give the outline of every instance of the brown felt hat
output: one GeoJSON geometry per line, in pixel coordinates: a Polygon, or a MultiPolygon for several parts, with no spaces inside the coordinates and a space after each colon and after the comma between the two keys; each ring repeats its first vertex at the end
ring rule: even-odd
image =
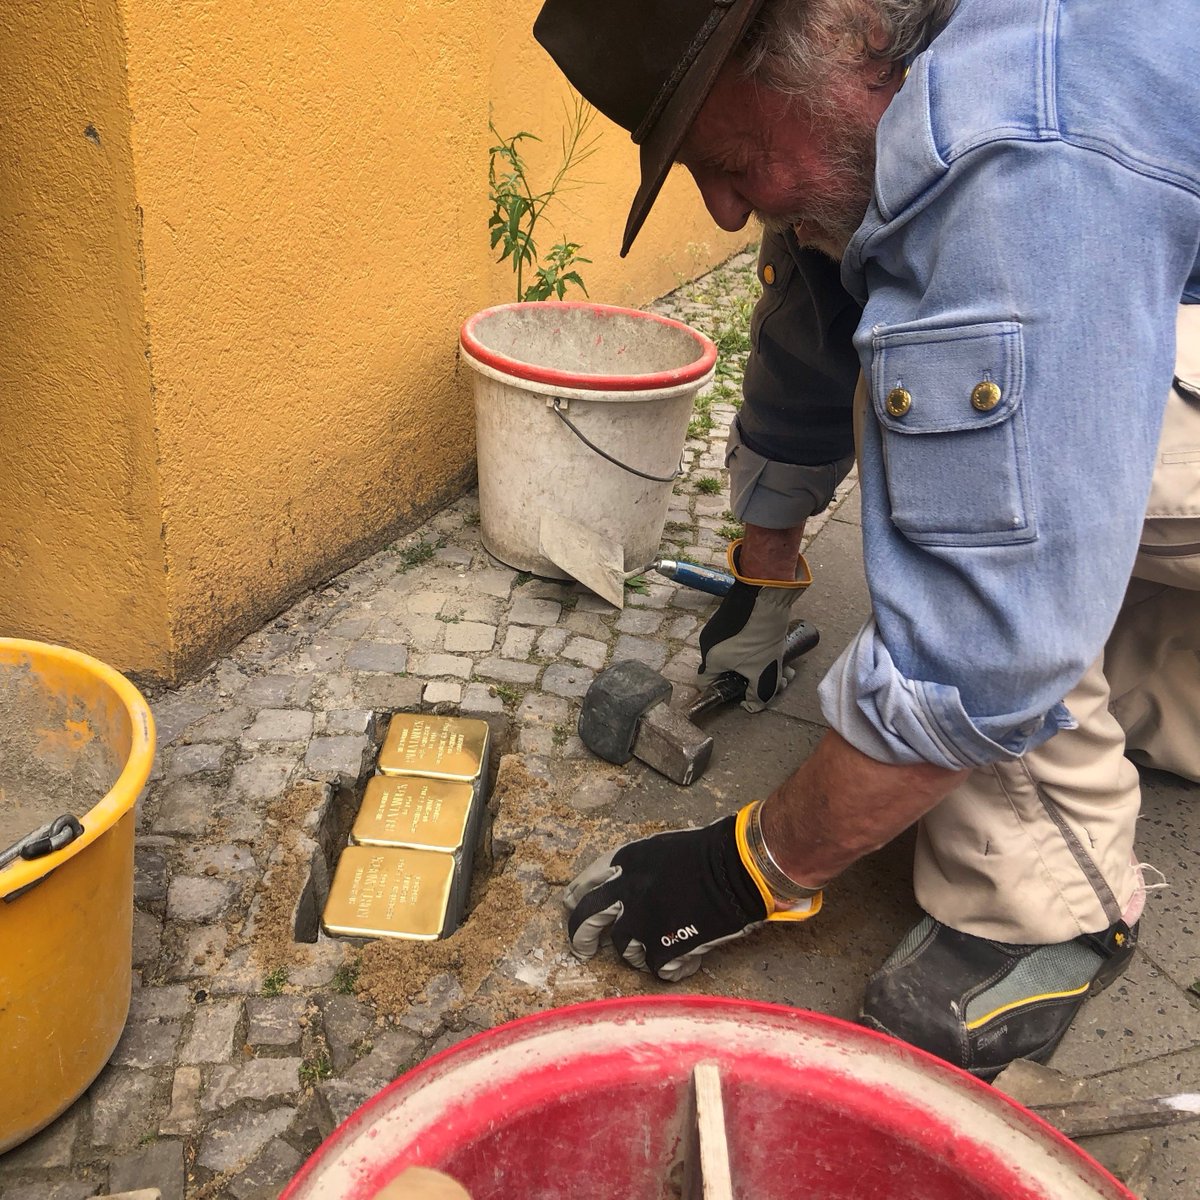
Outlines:
{"type": "Polygon", "coordinates": [[[620,255],[627,254],[665,180],[682,141],[708,95],[721,68],[739,44],[764,0],[546,0],[536,21],[533,33],[581,95],[607,117],[631,132],[633,141],[640,146],[641,182],[630,208],[620,255]]]}

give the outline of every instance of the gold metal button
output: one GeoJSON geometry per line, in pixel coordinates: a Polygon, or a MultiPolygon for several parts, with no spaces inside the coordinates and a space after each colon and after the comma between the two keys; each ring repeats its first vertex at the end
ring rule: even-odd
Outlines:
{"type": "Polygon", "coordinates": [[[768,263],[763,266],[763,279],[767,285],[773,285],[776,277],[776,273],[772,264],[768,263]]]}
{"type": "Polygon", "coordinates": [[[973,407],[979,411],[984,412],[992,410],[1001,400],[1002,394],[1000,387],[991,381],[983,381],[976,385],[971,394],[971,402],[973,407]]]}
{"type": "Polygon", "coordinates": [[[911,395],[905,389],[898,387],[890,391],[886,399],[885,406],[889,415],[896,418],[902,417],[911,409],[912,400],[911,395]]]}

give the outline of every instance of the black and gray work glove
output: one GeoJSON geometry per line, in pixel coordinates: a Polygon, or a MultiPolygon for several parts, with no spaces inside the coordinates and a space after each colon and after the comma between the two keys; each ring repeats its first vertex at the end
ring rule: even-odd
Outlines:
{"type": "Polygon", "coordinates": [[[715,946],[742,937],[766,920],[805,920],[821,909],[820,893],[799,907],[781,909],[759,874],[751,868],[744,830],[752,804],[740,812],[701,829],[660,834],[622,846],[597,860],[572,881],[564,895],[572,951],[583,960],[594,956],[606,932],[626,962],[672,983],[692,975],[700,966],[702,956],[715,946]]]}
{"type": "Polygon", "coordinates": [[[728,566],[736,581],[700,634],[701,663],[698,678],[706,684],[731,669],[744,677],[748,685],[743,707],[752,712],[761,711],[787,684],[793,672],[782,663],[792,604],[811,582],[811,574],[803,554],[798,557],[797,579],[792,582],[750,579],[742,576],[737,565],[742,542],[739,538],[728,549],[728,566]]]}

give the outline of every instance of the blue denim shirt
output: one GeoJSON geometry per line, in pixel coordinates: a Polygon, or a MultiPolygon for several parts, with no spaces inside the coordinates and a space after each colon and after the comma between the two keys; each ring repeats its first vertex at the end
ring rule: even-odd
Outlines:
{"type": "Polygon", "coordinates": [[[1200,17],[1194,0],[1115,4],[1108,0],[962,0],[948,25],[918,58],[879,126],[875,199],[843,262],[843,282],[866,306],[855,338],[877,419],[864,421],[861,447],[864,550],[874,613],[820,686],[829,724],[865,753],[881,761],[973,766],[1021,755],[1073,722],[1062,700],[1101,652],[1117,614],[1136,553],[1173,361],[1174,315],[1181,300],[1200,302],[1200,17]]]}

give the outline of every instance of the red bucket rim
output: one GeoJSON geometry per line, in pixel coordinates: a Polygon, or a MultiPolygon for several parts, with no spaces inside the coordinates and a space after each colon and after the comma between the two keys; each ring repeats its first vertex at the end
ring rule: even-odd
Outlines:
{"type": "Polygon", "coordinates": [[[716,364],[717,347],[709,338],[682,322],[641,310],[583,301],[536,301],[504,304],[479,311],[464,321],[460,333],[460,344],[471,357],[496,370],[517,379],[565,388],[593,391],[653,391],[699,382],[716,364]],[[685,333],[694,341],[701,355],[686,366],[662,371],[632,375],[606,375],[571,372],[513,359],[484,345],[477,336],[476,329],[487,318],[510,310],[542,309],[548,306],[557,309],[587,310],[600,317],[624,316],[657,323],[685,333]]]}
{"type": "Polygon", "coordinates": [[[370,1097],[325,1138],[281,1193],[280,1200],[294,1198],[322,1166],[327,1155],[338,1153],[343,1134],[377,1108],[384,1106],[392,1093],[413,1083],[414,1078],[438,1071],[447,1061],[472,1054],[481,1043],[485,1045],[500,1035],[508,1039],[519,1039],[528,1028],[551,1024],[572,1015],[638,1008],[721,1009],[755,1012],[831,1028],[837,1032],[881,1044],[891,1053],[907,1057],[934,1071],[944,1073],[978,1091],[980,1096],[1009,1110],[1050,1141],[1067,1150],[1072,1158],[1085,1159],[1097,1178],[1112,1186],[1115,1195],[1134,1200],[1133,1194],[1104,1167],[1052,1125],[1025,1106],[962,1069],[915,1046],[856,1023],[830,1015],[788,1005],[716,995],[684,994],[680,995],[637,995],[605,998],[556,1007],[529,1014],[479,1032],[421,1061],[370,1097]]]}

